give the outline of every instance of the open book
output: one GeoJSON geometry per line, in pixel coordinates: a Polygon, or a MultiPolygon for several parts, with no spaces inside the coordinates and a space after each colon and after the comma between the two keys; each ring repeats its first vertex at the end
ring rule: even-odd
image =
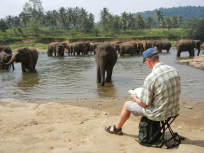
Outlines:
{"type": "Polygon", "coordinates": [[[143,88],[141,87],[134,89],[127,91],[132,94],[136,93],[138,98],[142,95],[141,94],[143,88]]]}

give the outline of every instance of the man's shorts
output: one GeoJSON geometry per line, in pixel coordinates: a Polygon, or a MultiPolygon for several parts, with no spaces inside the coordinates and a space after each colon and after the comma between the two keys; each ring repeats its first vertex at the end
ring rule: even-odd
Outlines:
{"type": "Polygon", "coordinates": [[[144,108],[135,102],[133,101],[128,101],[127,104],[128,110],[136,116],[146,116],[143,111],[142,108],[144,108]]]}

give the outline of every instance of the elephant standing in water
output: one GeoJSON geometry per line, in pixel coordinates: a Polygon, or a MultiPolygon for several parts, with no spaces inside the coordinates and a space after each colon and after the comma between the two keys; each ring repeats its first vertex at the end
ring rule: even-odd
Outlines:
{"type": "Polygon", "coordinates": [[[178,41],[175,46],[176,46],[177,52],[177,57],[180,57],[180,53],[184,51],[188,51],[189,52],[189,56],[194,56],[195,53],[194,48],[197,48],[198,50],[197,56],[199,56],[200,50],[200,42],[201,44],[200,40],[186,39],[182,39],[178,41]]]}
{"type": "MultiPolygon", "coordinates": [[[[10,54],[6,53],[4,50],[0,52],[0,62],[4,63],[8,63],[11,59],[12,58],[12,54],[10,54]]],[[[0,67],[0,69],[5,70],[5,69],[8,70],[9,68],[9,66],[3,66],[3,64],[1,64],[0,67]]],[[[14,66],[13,62],[12,65],[13,71],[15,69],[14,66]]]]}
{"type": "Polygon", "coordinates": [[[59,43],[50,43],[48,46],[48,51],[47,52],[48,56],[52,56],[52,55],[54,51],[54,55],[59,57],[63,57],[64,56],[64,52],[65,48],[63,44],[59,43]]]}
{"type": "MultiPolygon", "coordinates": [[[[9,62],[12,56],[12,50],[10,49],[11,48],[5,45],[0,45],[0,62],[6,63],[9,62]]],[[[9,66],[5,66],[1,65],[1,69],[5,69],[8,70],[9,68],[9,66]]],[[[15,69],[14,66],[14,64],[12,64],[13,71],[15,69]]]]}
{"type": "Polygon", "coordinates": [[[21,66],[22,72],[26,72],[26,69],[29,69],[31,73],[32,72],[35,70],[35,67],[37,63],[38,57],[38,53],[36,49],[34,48],[28,47],[26,47],[18,49],[16,55],[14,55],[12,56],[10,61],[7,63],[0,62],[2,64],[6,66],[8,66],[14,63],[14,61],[19,62],[21,62],[21,66]]]}
{"type": "Polygon", "coordinates": [[[152,48],[157,47],[157,50],[160,52],[162,52],[162,50],[167,50],[168,53],[171,47],[171,43],[167,41],[154,41],[152,44],[152,48]]]}
{"type": "Polygon", "coordinates": [[[130,54],[131,55],[136,54],[136,50],[134,46],[131,44],[127,43],[123,43],[119,45],[119,50],[120,56],[123,56],[125,54],[130,54]]]}
{"type": "Polygon", "coordinates": [[[111,80],[113,68],[116,62],[118,57],[116,52],[110,44],[106,43],[101,43],[103,44],[98,45],[96,49],[95,60],[97,64],[97,83],[101,83],[101,86],[104,86],[105,82],[105,72],[107,72],[106,81],[106,82],[110,82],[111,80]]]}

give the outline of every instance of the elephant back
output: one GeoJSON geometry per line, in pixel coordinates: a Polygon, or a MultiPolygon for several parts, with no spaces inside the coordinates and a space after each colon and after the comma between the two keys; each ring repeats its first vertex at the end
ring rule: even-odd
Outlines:
{"type": "Polygon", "coordinates": [[[4,53],[5,52],[8,54],[12,54],[12,51],[9,46],[5,45],[0,45],[0,51],[1,53],[4,49],[4,53]]]}

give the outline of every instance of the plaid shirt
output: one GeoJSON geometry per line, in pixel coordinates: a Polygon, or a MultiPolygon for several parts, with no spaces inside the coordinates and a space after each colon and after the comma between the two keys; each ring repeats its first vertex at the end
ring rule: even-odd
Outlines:
{"type": "Polygon", "coordinates": [[[176,69],[170,66],[166,65],[165,66],[162,62],[158,62],[154,67],[152,71],[146,78],[144,82],[143,89],[141,95],[139,99],[141,102],[146,103],[147,107],[144,107],[143,110],[144,114],[151,120],[160,121],[167,119],[168,117],[175,116],[178,112],[180,110],[179,99],[181,91],[181,85],[180,78],[179,74],[176,69]]]}

